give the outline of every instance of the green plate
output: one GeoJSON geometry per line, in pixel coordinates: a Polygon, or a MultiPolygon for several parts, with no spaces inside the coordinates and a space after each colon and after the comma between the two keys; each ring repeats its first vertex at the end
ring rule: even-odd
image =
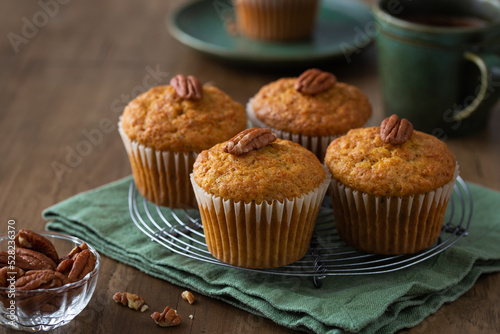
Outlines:
{"type": "Polygon", "coordinates": [[[167,19],[167,26],[170,33],[182,43],[199,51],[215,56],[237,61],[255,62],[259,63],[300,62],[323,60],[357,52],[371,41],[374,25],[370,9],[366,4],[353,0],[321,0],[317,25],[312,38],[306,41],[291,43],[272,43],[255,41],[240,36],[232,37],[226,32],[223,21],[223,15],[234,15],[234,10],[230,0],[204,0],[186,4],[174,11],[167,19]]]}

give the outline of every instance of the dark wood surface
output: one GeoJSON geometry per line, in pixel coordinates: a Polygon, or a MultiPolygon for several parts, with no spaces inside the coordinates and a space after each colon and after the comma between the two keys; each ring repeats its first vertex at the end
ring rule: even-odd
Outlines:
{"type": "MultiPolygon", "coordinates": [[[[200,54],[175,41],[165,29],[165,16],[182,1],[149,0],[145,1],[67,1],[63,4],[51,0],[50,15],[42,15],[43,9],[37,1],[0,1],[0,132],[3,138],[0,144],[0,210],[2,214],[0,232],[7,233],[7,220],[15,219],[18,228],[43,229],[45,224],[40,215],[44,208],[86,190],[94,188],[130,174],[130,167],[115,125],[123,107],[131,98],[152,85],[165,84],[177,73],[194,74],[203,82],[210,81],[243,104],[264,84],[285,75],[297,75],[304,67],[283,70],[232,66],[200,54]],[[103,135],[89,147],[86,134],[97,132],[103,135]],[[28,37],[12,45],[12,33],[28,37]],[[80,158],[68,159],[69,151],[82,151],[80,158]],[[38,24],[37,31],[29,30],[27,21],[33,23],[35,19],[38,24]],[[158,71],[156,76],[150,76],[150,71],[158,71]],[[64,168],[56,173],[54,166],[64,168]]],[[[97,289],[87,308],[72,322],[54,333],[130,333],[159,332],[198,333],[293,333],[267,319],[254,316],[222,302],[199,295],[197,305],[191,306],[179,298],[182,288],[151,277],[104,256],[97,289]],[[171,305],[185,317],[181,327],[167,329],[156,327],[148,316],[118,307],[110,298],[118,290],[139,291],[151,305],[171,305]]],[[[482,275],[471,290],[454,302],[445,305],[407,333],[500,333],[500,273],[482,275]]],[[[487,128],[473,136],[446,140],[461,166],[461,175],[466,180],[500,190],[500,108],[497,104],[487,128]]],[[[337,74],[339,80],[356,85],[368,95],[374,107],[374,121],[380,121],[383,114],[374,48],[370,45],[348,65],[344,57],[320,66],[337,74]]]]}

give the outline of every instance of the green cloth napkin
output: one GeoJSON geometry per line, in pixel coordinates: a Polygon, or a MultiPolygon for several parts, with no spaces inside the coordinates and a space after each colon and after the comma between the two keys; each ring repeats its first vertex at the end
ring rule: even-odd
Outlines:
{"type": "Polygon", "coordinates": [[[500,270],[500,212],[496,209],[500,203],[500,193],[472,184],[468,184],[475,205],[469,235],[461,239],[452,247],[428,260],[405,269],[384,274],[353,276],[326,276],[322,289],[315,288],[310,277],[279,276],[252,272],[207,263],[170,252],[142,233],[134,224],[130,217],[128,205],[128,195],[131,178],[127,177],[111,184],[77,195],[47,209],[43,213],[43,217],[48,220],[47,229],[80,237],[96,248],[102,254],[137,268],[148,274],[211,297],[219,299],[254,314],[271,319],[280,325],[308,332],[327,333],[357,332],[366,333],[388,333],[416,325],[439,308],[442,304],[456,299],[472,287],[479,275],[500,270]]]}

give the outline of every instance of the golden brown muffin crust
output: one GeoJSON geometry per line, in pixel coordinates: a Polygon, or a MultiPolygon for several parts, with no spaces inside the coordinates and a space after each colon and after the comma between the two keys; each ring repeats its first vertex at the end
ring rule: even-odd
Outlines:
{"type": "Polygon", "coordinates": [[[426,193],[446,184],[452,180],[455,168],[455,158],[444,142],[426,133],[415,131],[407,142],[401,145],[384,144],[380,137],[380,127],[352,129],[345,135],[334,140],[328,147],[325,159],[326,164],[335,179],[356,190],[378,196],[401,196],[426,193]]]}
{"type": "Polygon", "coordinates": [[[263,86],[255,96],[251,104],[255,114],[260,120],[270,127],[280,130],[308,136],[327,136],[344,134],[350,129],[363,126],[371,115],[372,109],[367,97],[356,87],[343,83],[337,82],[333,87],[326,91],[315,95],[306,95],[296,91],[294,85],[297,78],[283,78],[263,86]]]}
{"type": "Polygon", "coordinates": [[[194,165],[194,178],[197,184],[207,193],[227,199],[233,199],[236,203],[243,200],[247,203],[254,200],[258,203],[276,200],[282,202],[285,198],[291,199],[307,193],[320,185],[325,177],[325,171],[319,161],[313,153],[294,143],[287,140],[276,139],[276,141],[264,147],[239,156],[224,152],[225,143],[218,144],[209,150],[202,151],[198,156],[194,165]]]}
{"type": "Polygon", "coordinates": [[[217,143],[225,141],[246,128],[246,118],[243,106],[233,100],[226,94],[215,87],[203,86],[203,98],[199,101],[184,100],[178,97],[173,87],[169,85],[155,87],[137,97],[126,106],[122,118],[122,126],[125,133],[130,139],[146,146],[161,150],[165,150],[178,152],[199,151],[210,148],[217,143]]]}

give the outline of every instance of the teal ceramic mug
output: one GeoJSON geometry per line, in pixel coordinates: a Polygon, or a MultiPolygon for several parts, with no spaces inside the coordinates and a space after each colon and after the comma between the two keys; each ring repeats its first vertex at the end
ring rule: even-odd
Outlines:
{"type": "Polygon", "coordinates": [[[397,114],[410,120],[416,129],[430,133],[442,138],[449,135],[460,135],[472,133],[481,129],[487,124],[492,107],[500,97],[500,0],[380,0],[373,8],[377,28],[376,41],[379,73],[381,80],[385,112],[386,115],[397,114]]]}

